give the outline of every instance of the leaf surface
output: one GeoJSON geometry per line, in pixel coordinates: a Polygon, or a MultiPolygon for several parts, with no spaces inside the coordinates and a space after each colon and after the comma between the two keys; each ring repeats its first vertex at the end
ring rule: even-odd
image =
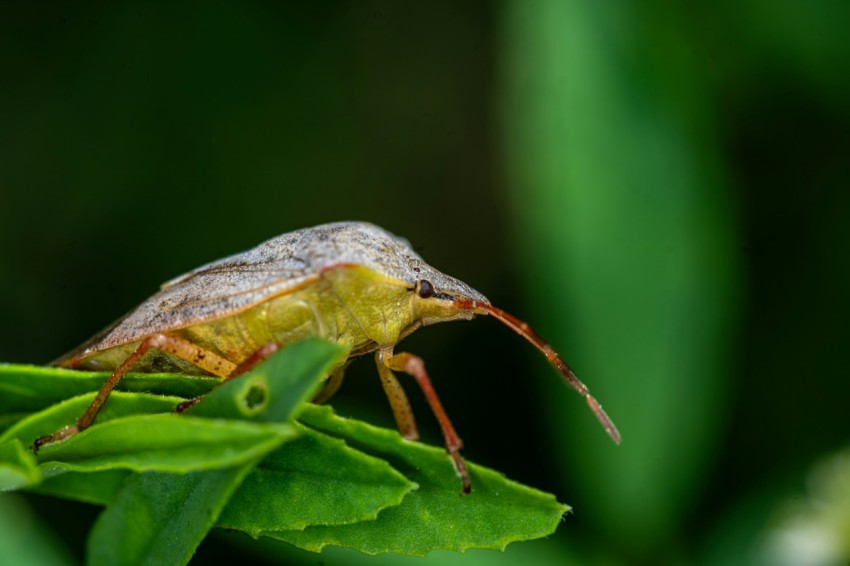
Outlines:
{"type": "Polygon", "coordinates": [[[343,441],[304,427],[299,427],[299,437],[270,454],[246,479],[222,515],[218,526],[242,530],[256,537],[266,530],[299,530],[311,525],[330,525],[351,523],[375,519],[379,511],[387,507],[397,505],[416,486],[384,461],[348,447],[343,441]]]}
{"type": "Polygon", "coordinates": [[[472,548],[502,549],[511,542],[542,537],[553,532],[569,508],[557,502],[553,496],[508,480],[501,474],[468,462],[473,491],[469,496],[460,495],[460,482],[444,450],[403,439],[398,433],[336,416],[330,408],[310,405],[301,413],[302,422],[325,433],[342,438],[360,450],[386,460],[409,479],[419,484],[419,489],[410,492],[400,505],[385,509],[375,521],[332,527],[309,527],[301,531],[267,532],[263,534],[318,553],[328,544],[351,548],[367,554],[394,553],[425,556],[431,550],[444,549],[461,551],[472,548]]]}
{"type": "Polygon", "coordinates": [[[127,477],[133,473],[124,469],[115,469],[101,472],[69,472],[43,479],[43,481],[31,490],[37,493],[92,504],[105,506],[112,502],[127,477]]]}
{"type": "Polygon", "coordinates": [[[87,548],[87,564],[133,565],[140,564],[183,564],[187,563],[233,492],[257,462],[251,461],[240,466],[188,474],[148,473],[130,475],[112,504],[100,515],[89,537],[87,548]]]}
{"type": "Polygon", "coordinates": [[[181,473],[243,464],[267,453],[296,435],[291,425],[248,423],[238,421],[206,419],[167,414],[163,415],[138,415],[114,419],[86,430],[65,440],[43,446],[38,455],[42,470],[47,476],[66,471],[102,471],[119,468],[137,471],[156,471],[181,473]]]}
{"type": "MultiPolygon", "coordinates": [[[[4,431],[0,438],[0,443],[16,438],[27,446],[31,446],[34,440],[40,436],[49,434],[75,422],[95,397],[95,393],[87,393],[56,404],[38,412],[28,415],[4,431]]],[[[95,427],[118,417],[142,414],[169,413],[184,399],[177,397],[170,397],[140,393],[113,392],[98,416],[95,427]]]]}
{"type": "MultiPolygon", "coordinates": [[[[17,364],[0,364],[0,415],[37,411],[58,402],[86,393],[97,391],[109,376],[109,372],[93,372],[17,364]]],[[[221,382],[221,378],[205,376],[187,376],[168,374],[138,374],[130,373],[122,379],[117,388],[120,391],[155,393],[189,398],[204,394],[221,382]]]]}

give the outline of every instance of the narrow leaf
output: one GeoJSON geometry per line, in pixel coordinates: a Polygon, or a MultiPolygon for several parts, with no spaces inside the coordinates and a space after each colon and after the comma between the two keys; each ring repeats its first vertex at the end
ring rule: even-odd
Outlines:
{"type": "Polygon", "coordinates": [[[295,435],[294,428],[285,424],[266,424],[196,418],[176,415],[136,415],[112,420],[90,428],[63,441],[44,446],[38,454],[43,473],[47,476],[64,471],[100,471],[118,468],[140,471],[159,471],[177,473],[239,465],[267,453],[295,435]]]}
{"type": "MultiPolygon", "coordinates": [[[[0,364],[0,414],[38,411],[57,402],[86,393],[98,391],[109,376],[109,372],[92,372],[16,364],[0,364]]],[[[135,374],[131,373],[123,378],[118,387],[119,391],[145,392],[189,398],[204,394],[221,382],[220,378],[204,376],[185,376],[169,374],[135,374]]]]}
{"type": "MultiPolygon", "coordinates": [[[[68,425],[75,423],[77,418],[84,412],[94,398],[95,393],[88,393],[62,402],[28,416],[6,430],[0,437],[0,443],[15,438],[19,439],[25,446],[31,446],[34,440],[40,436],[52,433],[68,425]]],[[[183,399],[176,397],[166,397],[148,394],[113,392],[97,419],[96,424],[101,424],[116,418],[136,414],[167,413],[172,411],[183,399]]]]}

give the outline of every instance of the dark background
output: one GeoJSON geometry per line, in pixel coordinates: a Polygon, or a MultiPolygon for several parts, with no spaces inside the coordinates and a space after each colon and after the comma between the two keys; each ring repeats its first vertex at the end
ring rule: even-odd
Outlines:
{"type": "MultiPolygon", "coordinates": [[[[432,265],[471,284],[499,306],[531,322],[571,363],[618,424],[625,440],[619,448],[609,442],[581,401],[530,346],[491,319],[426,328],[402,345],[423,356],[471,458],[575,506],[556,534],[544,541],[510,546],[507,552],[436,553],[431,562],[509,564],[557,560],[584,563],[762,563],[809,547],[828,552],[818,534],[850,531],[806,506],[812,470],[848,445],[848,327],[850,172],[850,3],[822,0],[804,3],[758,0],[679,4],[542,0],[429,4],[404,8],[388,2],[283,4],[274,2],[3,4],[0,14],[0,361],[47,363],[121,315],[178,274],[292,229],[343,219],[369,220],[407,238],[432,265]],[[795,516],[819,525],[799,547],[780,535],[795,516]]],[[[44,553],[64,559],[80,553],[96,508],[35,497],[4,497],[7,522],[26,516],[44,553]]],[[[361,556],[333,549],[320,557],[231,533],[204,541],[196,561],[240,557],[308,564],[350,563],[361,556]]],[[[391,416],[370,362],[356,362],[334,404],[342,412],[391,426],[391,416]]],[[[437,427],[411,387],[425,441],[440,443],[437,427]]]]}

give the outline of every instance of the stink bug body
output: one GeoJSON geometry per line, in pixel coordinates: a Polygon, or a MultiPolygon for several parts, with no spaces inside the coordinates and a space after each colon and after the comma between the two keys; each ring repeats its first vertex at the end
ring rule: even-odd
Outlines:
{"type": "MultiPolygon", "coordinates": [[[[535,345],[586,400],[609,435],[618,443],[621,436],[601,407],[555,351],[521,321],[490,304],[487,298],[461,281],[441,273],[424,262],[405,241],[370,223],[340,222],[294,231],[267,241],[251,250],[213,262],[165,283],[157,294],[83,345],[53,363],[62,367],[113,371],[90,406],[74,425],[36,440],[35,447],[70,436],[90,426],[116,384],[129,371],[171,371],[234,378],[285,344],[312,336],[332,341],[349,348],[349,359],[374,352],[378,371],[401,433],[410,440],[419,437],[408,399],[393,372],[398,371],[414,376],[442,428],[445,444],[466,493],[471,489],[468,474],[459,452],[462,443],[432,387],[421,358],[410,353],[394,353],[395,344],[421,326],[449,320],[468,320],[477,315],[492,315],[535,345]]],[[[318,400],[327,399],[341,383],[344,364],[330,375],[318,400]]]]}

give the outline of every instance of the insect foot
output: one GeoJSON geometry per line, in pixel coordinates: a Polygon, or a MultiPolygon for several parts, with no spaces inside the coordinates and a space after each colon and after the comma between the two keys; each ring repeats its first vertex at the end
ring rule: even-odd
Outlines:
{"type": "Polygon", "coordinates": [[[77,425],[70,425],[54,433],[39,437],[33,442],[33,452],[38,453],[39,449],[45,444],[65,439],[70,437],[78,433],[80,429],[77,425]]]}

